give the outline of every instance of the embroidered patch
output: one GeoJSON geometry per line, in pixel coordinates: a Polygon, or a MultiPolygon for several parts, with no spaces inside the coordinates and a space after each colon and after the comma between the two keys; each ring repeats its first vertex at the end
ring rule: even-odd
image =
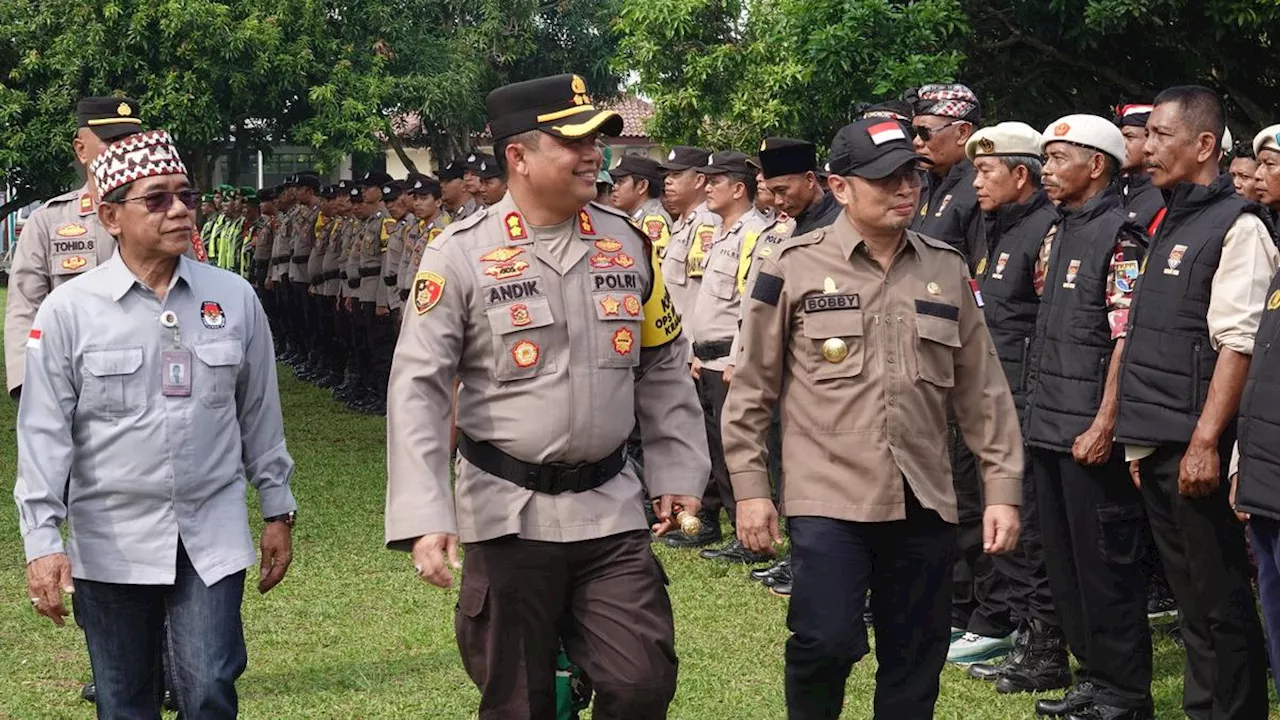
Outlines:
{"type": "Polygon", "coordinates": [[[766,303],[772,306],[777,306],[783,285],[783,279],[765,272],[760,272],[752,289],[751,298],[766,303]]]}
{"type": "Polygon", "coordinates": [[[612,253],[621,250],[623,246],[621,242],[611,238],[607,238],[602,240],[598,240],[594,242],[595,247],[604,252],[612,253]]]}
{"type": "Polygon", "coordinates": [[[599,302],[605,315],[612,316],[618,316],[621,305],[620,301],[609,295],[607,295],[599,302]]]}
{"type": "Polygon", "coordinates": [[[519,213],[512,211],[505,216],[505,225],[508,236],[513,240],[523,240],[528,238],[527,232],[523,223],[523,219],[519,213]]]}
{"type": "Polygon", "coordinates": [[[1061,287],[1067,289],[1075,289],[1075,282],[1081,263],[1080,259],[1071,259],[1066,272],[1065,280],[1061,287]]]}
{"type": "Polygon", "coordinates": [[[1164,274],[1169,275],[1178,276],[1180,271],[1178,269],[1184,256],[1187,246],[1182,244],[1176,244],[1170,251],[1169,257],[1167,259],[1167,267],[1163,270],[1164,274]]]}
{"type": "Polygon", "coordinates": [[[529,325],[532,321],[531,315],[528,306],[524,304],[515,304],[510,307],[510,315],[513,326],[518,327],[529,325]]]}
{"type": "Polygon", "coordinates": [[[837,310],[860,309],[860,296],[856,294],[824,294],[813,294],[804,298],[804,312],[809,313],[837,310]]]}
{"type": "Polygon", "coordinates": [[[88,230],[85,226],[78,224],[73,223],[60,226],[55,232],[60,237],[70,238],[75,237],[79,237],[87,234],[88,230]]]}
{"type": "Polygon", "coordinates": [[[645,221],[645,230],[646,234],[650,239],[655,241],[660,239],[663,233],[665,226],[661,219],[653,219],[645,221]]]}
{"type": "Polygon", "coordinates": [[[1135,260],[1118,262],[1115,266],[1113,275],[1116,288],[1121,292],[1128,293],[1133,291],[1136,285],[1136,281],[1139,275],[1139,262],[1135,260]]]}
{"type": "Polygon", "coordinates": [[[998,257],[995,269],[991,277],[994,279],[1003,279],[1003,273],[1011,254],[1003,251],[998,257]]]}
{"type": "Polygon", "coordinates": [[[593,268],[602,270],[613,266],[615,261],[613,258],[600,253],[590,258],[589,263],[593,268]]]}
{"type": "Polygon", "coordinates": [[[581,233],[585,235],[595,235],[595,230],[590,216],[585,210],[579,211],[579,228],[581,233]]]}
{"type": "Polygon", "coordinates": [[[421,315],[426,313],[436,306],[443,294],[443,290],[446,282],[444,277],[429,271],[421,271],[416,274],[414,280],[414,304],[417,314],[421,315]]]}
{"type": "Polygon", "coordinates": [[[625,269],[633,267],[634,263],[634,259],[624,253],[620,253],[612,259],[617,266],[625,269]]]}
{"type": "Polygon", "coordinates": [[[1269,296],[1267,303],[1267,310],[1273,311],[1280,307],[1280,290],[1276,290],[1269,296]]]}
{"type": "Polygon", "coordinates": [[[212,301],[206,301],[201,304],[201,319],[204,326],[210,329],[219,329],[225,327],[226,323],[226,319],[222,309],[219,303],[212,301]]]}
{"type": "Polygon", "coordinates": [[[524,248],[518,247],[514,248],[508,247],[500,247],[480,257],[480,261],[487,262],[504,263],[524,253],[524,248]]]}
{"type": "Polygon", "coordinates": [[[623,309],[632,317],[638,317],[641,313],[641,304],[639,300],[636,296],[627,296],[623,302],[623,309]]]}
{"type": "Polygon", "coordinates": [[[77,255],[64,258],[61,263],[61,268],[70,271],[75,271],[85,267],[87,261],[84,257],[77,255]]]}
{"type": "Polygon", "coordinates": [[[532,342],[527,340],[522,340],[515,345],[511,351],[513,359],[516,365],[521,368],[527,368],[536,364],[540,356],[540,350],[539,346],[532,342]]]}
{"type": "Polygon", "coordinates": [[[39,329],[32,328],[29,333],[26,348],[30,350],[35,349],[40,349],[42,336],[42,331],[39,329]]]}
{"type": "Polygon", "coordinates": [[[530,267],[529,263],[521,260],[513,260],[496,264],[485,269],[484,274],[501,281],[512,279],[519,277],[530,267]]]}
{"type": "Polygon", "coordinates": [[[982,257],[977,265],[976,274],[980,275],[984,274],[987,267],[987,257],[982,257]]]}
{"type": "Polygon", "coordinates": [[[614,350],[620,355],[627,355],[631,352],[634,345],[634,333],[629,329],[624,327],[617,330],[613,335],[612,342],[614,350]]]}

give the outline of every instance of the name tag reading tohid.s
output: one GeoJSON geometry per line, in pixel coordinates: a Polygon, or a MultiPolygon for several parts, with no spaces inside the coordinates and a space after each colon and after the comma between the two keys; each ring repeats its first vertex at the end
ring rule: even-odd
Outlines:
{"type": "Polygon", "coordinates": [[[177,315],[172,311],[164,311],[160,317],[160,325],[171,332],[173,348],[162,351],[161,374],[161,383],[162,395],[168,397],[190,397],[192,388],[191,376],[192,362],[191,352],[182,347],[180,331],[177,315]]]}

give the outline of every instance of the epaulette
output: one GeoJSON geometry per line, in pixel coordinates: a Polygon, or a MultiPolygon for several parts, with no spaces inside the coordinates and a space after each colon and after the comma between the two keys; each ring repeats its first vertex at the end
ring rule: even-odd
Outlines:
{"type": "Polygon", "coordinates": [[[478,225],[481,220],[487,216],[488,208],[479,208],[472,214],[461,220],[453,221],[442,228],[434,228],[440,232],[436,237],[428,239],[428,247],[438,250],[443,248],[453,236],[466,232],[478,225]]]}
{"type": "Polygon", "coordinates": [[[79,199],[82,188],[77,188],[51,198],[44,203],[44,206],[52,205],[79,199]]]}
{"type": "Polygon", "coordinates": [[[964,254],[960,250],[946,242],[908,229],[906,232],[915,234],[918,237],[927,245],[936,248],[950,251],[955,253],[963,258],[964,254]]]}
{"type": "Polygon", "coordinates": [[[823,240],[828,228],[822,227],[801,235],[791,237],[784,240],[779,244],[778,251],[779,255],[792,248],[816,244],[823,240]]]}
{"type": "Polygon", "coordinates": [[[461,220],[454,220],[449,224],[449,228],[458,231],[467,230],[476,226],[479,221],[488,216],[488,208],[484,207],[479,207],[471,214],[461,220]]]}

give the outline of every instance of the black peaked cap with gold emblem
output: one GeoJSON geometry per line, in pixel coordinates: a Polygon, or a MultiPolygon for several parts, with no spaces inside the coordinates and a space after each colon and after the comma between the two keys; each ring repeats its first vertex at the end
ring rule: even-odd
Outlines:
{"type": "Polygon", "coordinates": [[[582,138],[594,132],[612,136],[619,135],[623,128],[623,118],[612,110],[597,109],[592,102],[585,80],[577,74],[563,74],[516,83],[495,89],[487,95],[486,103],[492,137],[499,140],[533,130],[539,130],[558,137],[570,139],[582,138]]]}
{"type": "Polygon", "coordinates": [[[138,113],[138,103],[129,97],[100,96],[83,98],[76,104],[78,127],[89,129],[102,140],[109,141],[140,132],[143,128],[138,113]]]}

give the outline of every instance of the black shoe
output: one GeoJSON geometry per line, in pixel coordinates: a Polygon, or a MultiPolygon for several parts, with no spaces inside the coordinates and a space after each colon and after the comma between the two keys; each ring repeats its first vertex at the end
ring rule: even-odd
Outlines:
{"type": "Polygon", "coordinates": [[[1008,664],[996,682],[996,691],[1003,694],[1027,692],[1040,692],[1068,688],[1072,680],[1064,637],[1061,629],[1038,620],[1032,620],[1024,624],[1014,651],[1009,657],[1019,656],[1008,664]],[[1022,645],[1022,652],[1018,652],[1018,644],[1022,645]]]}
{"type": "Polygon", "coordinates": [[[768,576],[774,575],[779,572],[782,566],[789,565],[790,559],[788,554],[779,559],[774,563],[767,567],[754,569],[749,571],[749,577],[757,581],[762,581],[768,576]]]}
{"type": "Polygon", "coordinates": [[[96,683],[92,682],[87,683],[82,686],[81,695],[82,700],[91,703],[96,703],[96,683]]]}
{"type": "Polygon", "coordinates": [[[1067,720],[1154,720],[1154,712],[1150,707],[1136,708],[1120,708],[1096,703],[1083,710],[1067,715],[1067,720]]]}
{"type": "Polygon", "coordinates": [[[162,707],[167,710],[175,712],[179,710],[175,694],[169,690],[165,690],[162,702],[162,707]]]}
{"type": "Polygon", "coordinates": [[[713,549],[703,550],[699,555],[705,559],[715,559],[732,563],[753,564],[765,563],[771,561],[772,557],[748,550],[735,536],[726,546],[717,550],[713,549]]]}
{"type": "Polygon", "coordinates": [[[695,536],[688,536],[681,529],[676,529],[659,538],[662,543],[674,548],[693,548],[704,547],[721,542],[723,538],[718,518],[712,518],[707,514],[699,514],[702,522],[702,531],[695,536]]]}
{"type": "Polygon", "coordinates": [[[1154,578],[1148,583],[1147,603],[1146,601],[1148,618],[1152,620],[1161,618],[1177,616],[1178,612],[1177,604],[1167,586],[1163,581],[1154,578]]]}
{"type": "Polygon", "coordinates": [[[766,587],[772,588],[781,585],[791,585],[793,582],[793,576],[792,567],[789,560],[775,573],[765,578],[762,582],[766,587]]]}
{"type": "Polygon", "coordinates": [[[1014,636],[1014,646],[1010,653],[993,662],[974,663],[968,666],[967,673],[971,678],[994,683],[1004,674],[1007,669],[1018,663],[1025,657],[1027,646],[1030,636],[1029,625],[1025,621],[1019,624],[1014,636]]]}
{"type": "Polygon", "coordinates": [[[770,593],[776,596],[788,598],[791,596],[792,590],[792,584],[788,582],[786,583],[780,583],[769,588],[770,593]]]}
{"type": "Polygon", "coordinates": [[[1059,717],[1081,711],[1093,705],[1098,689],[1091,681],[1086,680],[1073,685],[1062,698],[1037,700],[1035,704],[1035,711],[1037,715],[1059,717]]]}

